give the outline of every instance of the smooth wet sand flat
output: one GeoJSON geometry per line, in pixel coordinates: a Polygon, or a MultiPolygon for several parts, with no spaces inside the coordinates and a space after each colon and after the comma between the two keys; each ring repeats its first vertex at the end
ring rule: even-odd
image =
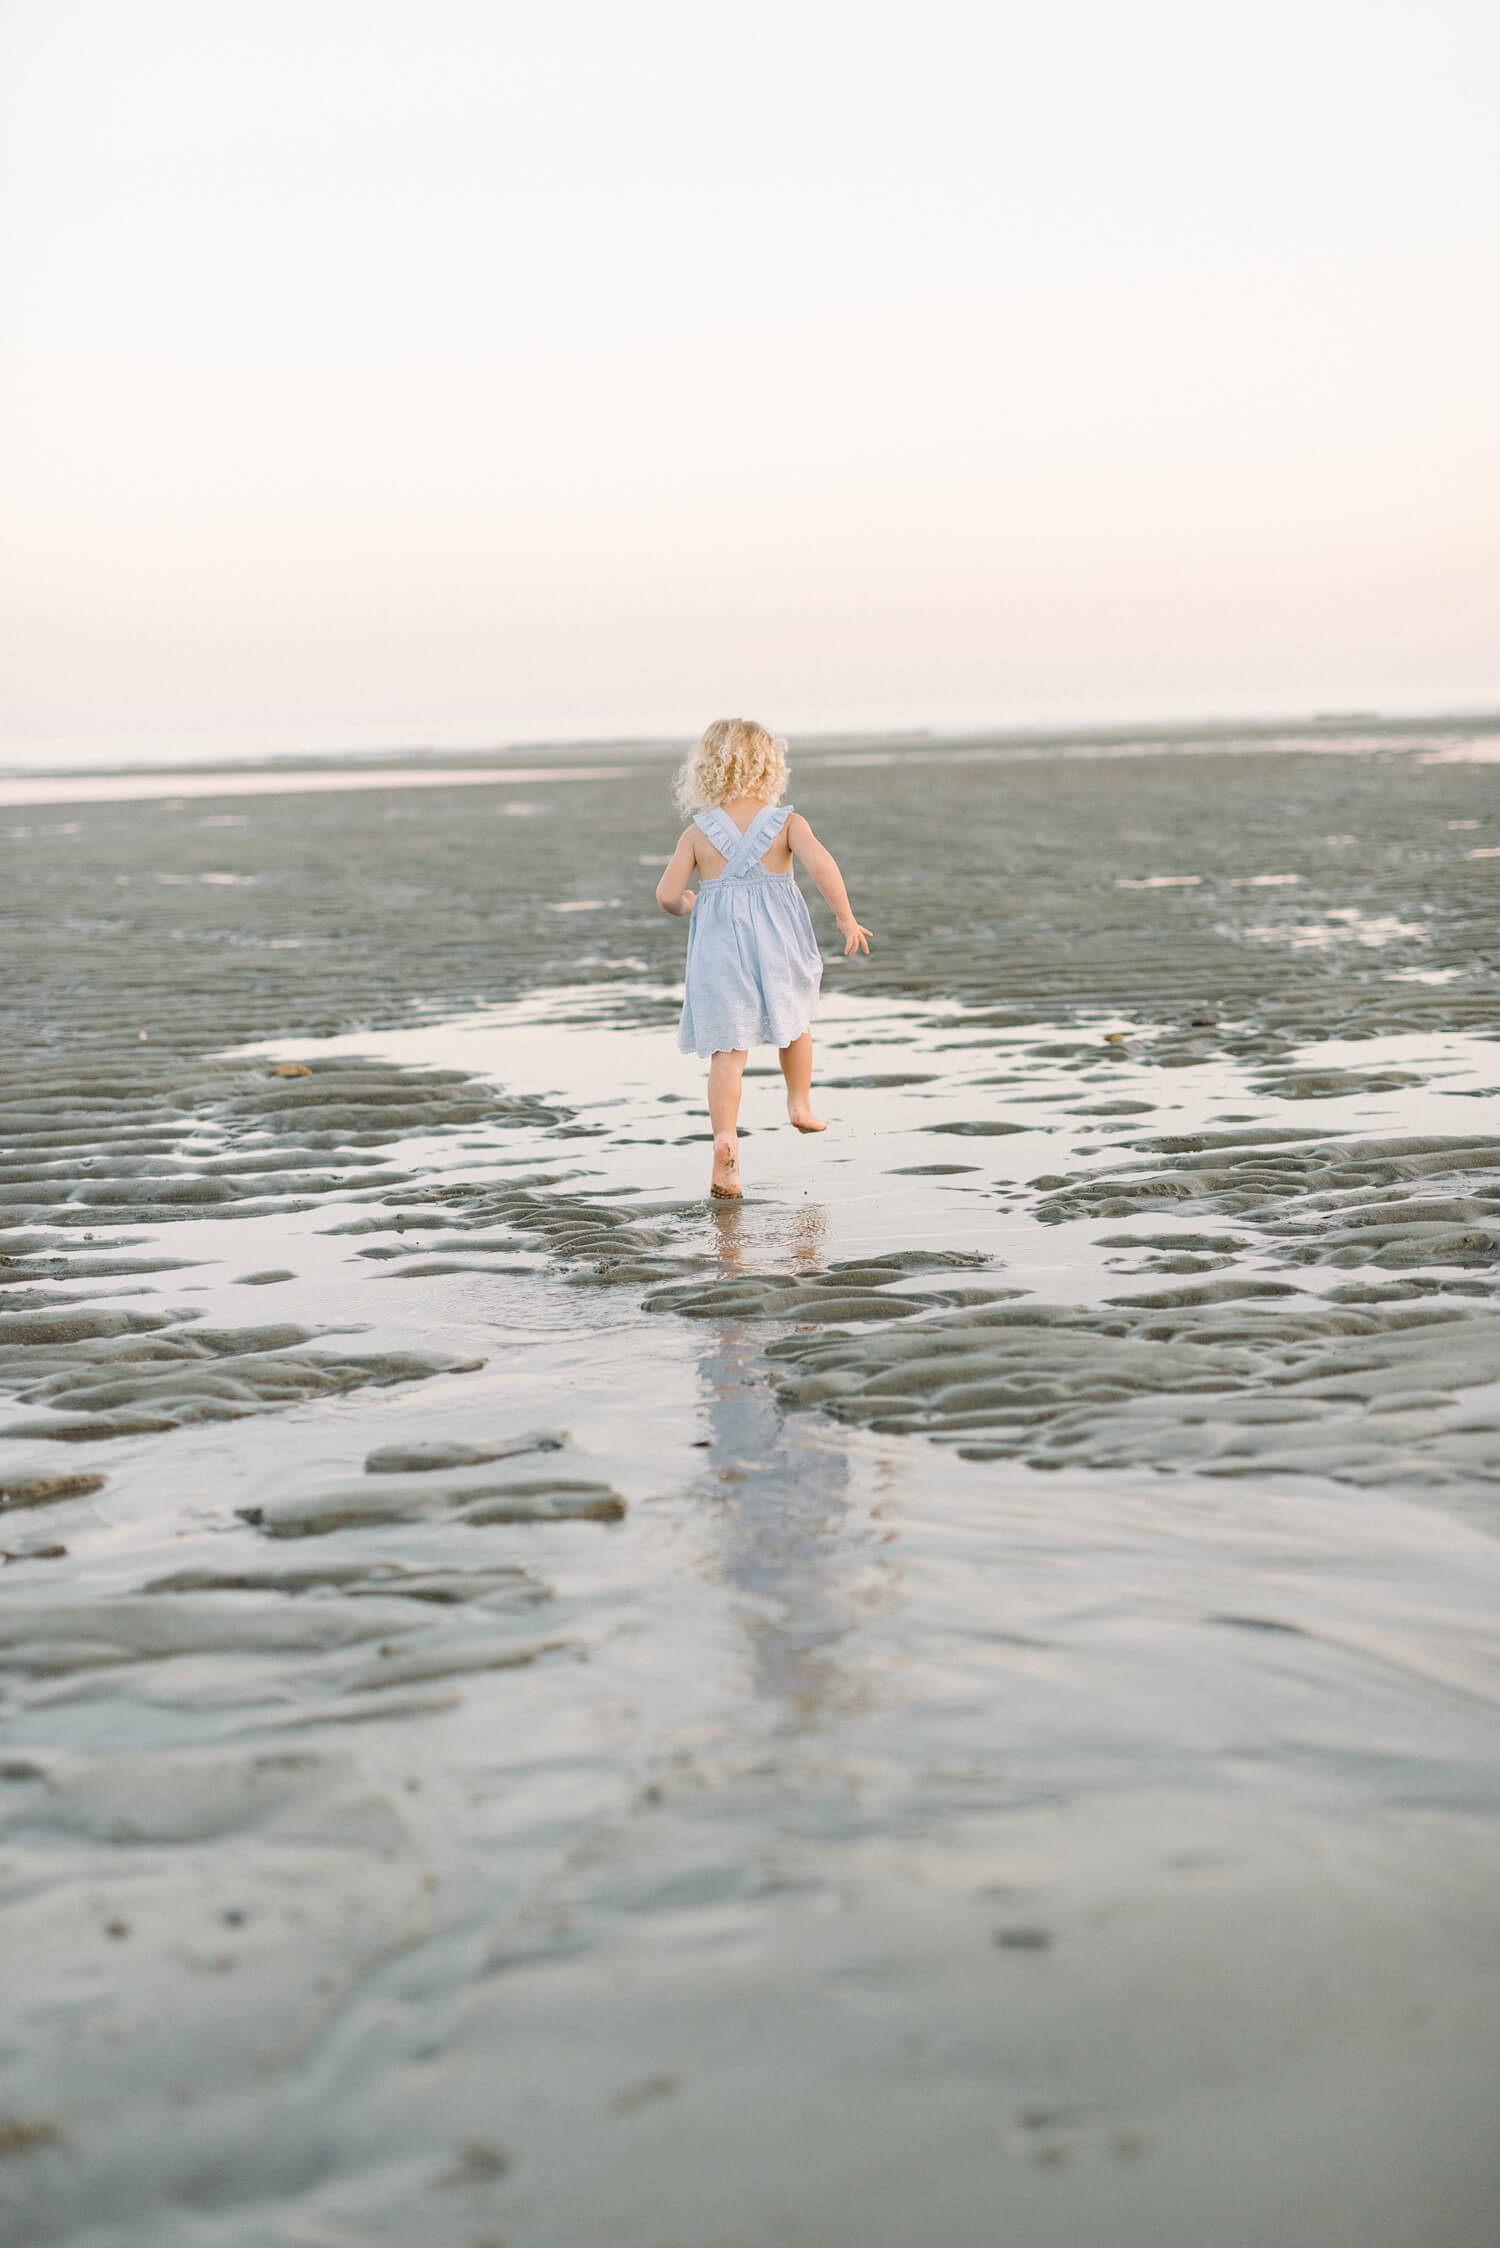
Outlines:
{"type": "Polygon", "coordinates": [[[1326,748],[910,756],[828,744],[796,761],[793,795],[840,856],[875,955],[827,969],[819,1064],[832,1130],[811,1147],[779,1126],[775,1078],[747,1082],[744,1207],[709,1208],[700,1072],[671,1049],[682,936],[650,896],[673,835],[664,757],[541,762],[519,782],[14,805],[0,815],[7,992],[0,1108],[0,1858],[9,1959],[0,2070],[0,2206],[9,2238],[119,2248],[433,2242],[444,2248],[1175,2244],[1487,2242],[1500,2209],[1500,1547],[1500,1033],[1494,772],[1461,726],[1326,748]]]}

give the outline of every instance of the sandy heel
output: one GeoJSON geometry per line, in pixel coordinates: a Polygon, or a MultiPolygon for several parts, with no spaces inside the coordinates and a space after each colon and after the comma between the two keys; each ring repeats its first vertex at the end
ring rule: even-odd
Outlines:
{"type": "Polygon", "coordinates": [[[711,1180],[710,1195],[713,1200],[736,1201],[743,1198],[739,1180],[737,1146],[731,1154],[727,1164],[721,1164],[719,1144],[716,1139],[715,1146],[713,1174],[711,1180]]]}

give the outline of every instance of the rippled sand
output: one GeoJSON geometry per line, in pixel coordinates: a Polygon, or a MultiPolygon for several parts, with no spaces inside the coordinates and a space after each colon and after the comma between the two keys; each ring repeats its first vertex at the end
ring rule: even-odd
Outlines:
{"type": "Polygon", "coordinates": [[[17,2242],[582,2248],[1301,2242],[1473,2247],[1500,2206],[1500,1830],[1500,1153],[1493,790],[1469,728],[1341,747],[909,757],[852,745],[799,760],[795,796],[839,853],[876,955],[829,968],[819,1065],[831,1131],[811,1145],[782,1128],[775,1077],[747,1084],[744,1206],[709,1207],[700,1072],[670,1044],[682,934],[650,902],[672,832],[662,759],[520,783],[29,805],[0,814],[8,1018],[0,1092],[0,1821],[8,1963],[0,2067],[0,2208],[17,2242]]]}

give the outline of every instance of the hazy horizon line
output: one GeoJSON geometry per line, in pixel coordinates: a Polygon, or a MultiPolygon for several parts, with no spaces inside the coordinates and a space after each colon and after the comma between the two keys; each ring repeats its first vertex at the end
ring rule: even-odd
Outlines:
{"type": "MultiPolygon", "coordinates": [[[[563,729],[561,721],[515,728],[488,725],[396,730],[376,739],[376,730],[340,725],[26,737],[0,744],[0,773],[12,775],[203,769],[251,764],[446,759],[474,760],[501,755],[581,750],[654,751],[683,749],[699,729],[679,726],[563,729]]],[[[1249,735],[1351,728],[1372,731],[1500,725],[1499,695],[1493,702],[1471,704],[1152,714],[939,723],[824,723],[784,726],[788,740],[809,748],[851,743],[1010,743],[1249,735]]]]}

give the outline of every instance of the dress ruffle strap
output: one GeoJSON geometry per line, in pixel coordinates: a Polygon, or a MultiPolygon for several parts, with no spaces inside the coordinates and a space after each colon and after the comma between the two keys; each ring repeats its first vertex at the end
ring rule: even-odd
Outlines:
{"type": "Polygon", "coordinates": [[[694,823],[726,860],[730,858],[741,840],[740,832],[728,814],[715,806],[696,814],[694,823]]]}

